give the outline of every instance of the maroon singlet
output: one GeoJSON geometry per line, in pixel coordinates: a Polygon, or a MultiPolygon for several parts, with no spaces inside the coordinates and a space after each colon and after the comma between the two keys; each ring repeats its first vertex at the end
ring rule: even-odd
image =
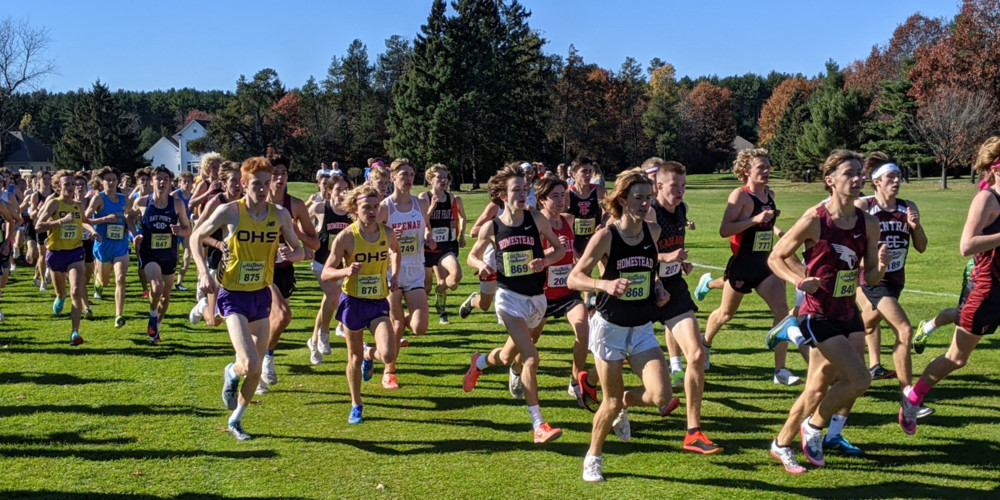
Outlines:
{"type": "Polygon", "coordinates": [[[816,208],[820,221],[820,236],[813,246],[805,250],[804,257],[806,262],[807,276],[820,278],[820,288],[813,294],[806,294],[805,299],[800,309],[800,314],[842,321],[852,320],[856,316],[855,296],[861,272],[860,262],[866,252],[867,236],[864,212],[860,209],[855,208],[856,222],[851,229],[842,229],[836,226],[825,203],[816,208]]]}

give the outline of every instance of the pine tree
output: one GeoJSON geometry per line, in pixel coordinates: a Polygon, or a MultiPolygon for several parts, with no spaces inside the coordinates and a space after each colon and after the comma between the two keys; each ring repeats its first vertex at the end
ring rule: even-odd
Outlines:
{"type": "Polygon", "coordinates": [[[864,134],[870,140],[862,145],[862,150],[867,153],[878,151],[884,152],[895,158],[906,173],[914,169],[918,178],[924,178],[926,168],[934,165],[934,157],[925,147],[914,141],[909,132],[908,126],[915,118],[918,108],[916,101],[907,93],[914,86],[906,77],[891,80],[882,80],[878,84],[881,89],[881,98],[877,107],[878,119],[867,122],[864,127],[864,134]]]}
{"type": "Polygon", "coordinates": [[[73,109],[72,114],[55,149],[55,162],[58,167],[70,169],[96,169],[106,165],[115,167],[125,171],[132,171],[143,163],[141,153],[138,149],[140,138],[136,117],[125,113],[121,110],[107,87],[98,80],[93,86],[91,92],[86,93],[73,109]]]}
{"type": "Polygon", "coordinates": [[[862,121],[870,103],[870,98],[857,88],[844,89],[844,75],[832,60],[826,63],[827,73],[822,83],[809,99],[810,119],[803,126],[802,133],[796,145],[796,151],[800,162],[811,165],[820,165],[834,149],[858,149],[861,144],[862,121]]]}
{"type": "Polygon", "coordinates": [[[768,143],[770,157],[777,170],[781,172],[786,179],[803,179],[806,169],[815,169],[818,165],[803,162],[796,153],[796,147],[803,132],[804,124],[810,119],[810,112],[807,104],[810,93],[806,90],[797,88],[792,90],[783,114],[778,123],[774,136],[768,143]]]}

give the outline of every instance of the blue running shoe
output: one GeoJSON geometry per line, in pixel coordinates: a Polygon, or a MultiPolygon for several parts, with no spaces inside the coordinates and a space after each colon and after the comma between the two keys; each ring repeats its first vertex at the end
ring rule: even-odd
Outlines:
{"type": "Polygon", "coordinates": [[[367,343],[363,343],[362,362],[361,371],[362,369],[362,380],[366,382],[371,380],[373,375],[374,367],[374,360],[369,360],[364,358],[364,352],[371,346],[367,343]]]}
{"type": "Polygon", "coordinates": [[[829,450],[836,451],[844,455],[851,456],[862,455],[862,450],[855,446],[845,439],[841,434],[835,437],[826,439],[823,442],[823,448],[829,450]]]}
{"type": "Polygon", "coordinates": [[[765,341],[769,350],[774,350],[779,342],[790,342],[787,332],[787,329],[791,326],[798,326],[797,319],[793,316],[789,315],[782,320],[768,332],[765,341]]]}
{"type": "Polygon", "coordinates": [[[712,281],[712,277],[710,273],[704,273],[700,278],[697,286],[695,290],[695,298],[699,301],[703,301],[710,291],[708,284],[712,281]]]}
{"type": "Polygon", "coordinates": [[[352,407],[348,419],[348,424],[359,424],[363,422],[362,412],[363,410],[363,405],[352,405],[352,407]]]}
{"type": "Polygon", "coordinates": [[[62,314],[64,306],[64,299],[57,297],[53,303],[53,312],[56,316],[62,314]]]}

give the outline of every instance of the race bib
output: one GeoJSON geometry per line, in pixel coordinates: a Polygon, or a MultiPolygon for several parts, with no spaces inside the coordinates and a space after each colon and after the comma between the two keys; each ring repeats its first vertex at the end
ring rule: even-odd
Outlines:
{"type": "Polygon", "coordinates": [[[859,272],[858,268],[853,270],[846,270],[838,271],[836,277],[835,286],[833,292],[833,297],[838,298],[853,296],[855,295],[859,280],[859,272]]]}
{"type": "Polygon", "coordinates": [[[122,240],[124,236],[124,225],[118,224],[107,224],[106,229],[107,239],[112,240],[122,240]]]}
{"type": "Polygon", "coordinates": [[[377,274],[371,274],[367,275],[357,275],[355,296],[358,298],[373,298],[375,299],[384,297],[385,276],[377,274]]]}
{"type": "Polygon", "coordinates": [[[60,239],[65,240],[72,240],[80,237],[79,232],[79,224],[75,223],[65,224],[60,227],[60,239]]]}
{"type": "Polygon", "coordinates": [[[591,218],[589,219],[576,218],[574,221],[574,234],[580,236],[588,236],[594,234],[596,225],[596,219],[591,218]]]}
{"type": "Polygon", "coordinates": [[[432,237],[434,241],[439,243],[451,241],[451,227],[437,227],[432,229],[432,237]]]}
{"type": "Polygon", "coordinates": [[[172,247],[172,244],[174,237],[172,234],[162,233],[155,233],[151,235],[150,248],[154,250],[168,249],[172,247]]]}
{"type": "Polygon", "coordinates": [[[261,261],[241,261],[240,264],[237,279],[237,283],[241,285],[252,284],[260,284],[264,282],[264,278],[265,262],[261,261]]]}
{"type": "Polygon", "coordinates": [[[399,242],[400,251],[402,255],[412,255],[417,253],[417,242],[418,238],[416,234],[411,233],[401,235],[399,242]]]}
{"type": "Polygon", "coordinates": [[[572,264],[564,264],[566,265],[554,266],[549,266],[548,271],[548,279],[547,286],[550,288],[566,288],[568,281],[568,276],[572,268],[572,264]]]}
{"type": "Polygon", "coordinates": [[[769,231],[767,232],[756,232],[752,250],[754,252],[770,252],[772,249],[774,232],[769,231]]]}
{"type": "Polygon", "coordinates": [[[674,276],[680,273],[682,267],[681,262],[672,262],[668,263],[659,263],[659,276],[664,278],[674,276]]]}
{"type": "Polygon", "coordinates": [[[628,301],[633,301],[647,299],[650,295],[652,283],[651,274],[649,271],[640,271],[636,272],[624,272],[620,273],[620,277],[631,281],[624,293],[619,300],[628,301]]]}
{"type": "Polygon", "coordinates": [[[531,249],[520,251],[509,251],[503,253],[504,275],[508,277],[522,276],[532,274],[530,263],[533,258],[533,253],[531,249]]]}
{"type": "Polygon", "coordinates": [[[891,256],[891,260],[887,267],[886,272],[894,272],[902,270],[905,264],[908,248],[900,248],[898,249],[890,250],[891,256]]]}

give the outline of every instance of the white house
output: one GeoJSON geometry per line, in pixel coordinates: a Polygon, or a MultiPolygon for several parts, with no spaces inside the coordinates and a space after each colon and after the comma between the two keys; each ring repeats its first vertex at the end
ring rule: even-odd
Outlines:
{"type": "Polygon", "coordinates": [[[12,131],[7,133],[7,138],[5,145],[3,163],[9,169],[28,173],[46,169],[53,170],[53,154],[51,148],[19,131],[12,131]]]}
{"type": "Polygon", "coordinates": [[[202,155],[190,152],[187,147],[187,143],[205,136],[210,122],[206,120],[192,120],[179,131],[171,136],[167,137],[162,137],[143,155],[149,162],[151,166],[165,166],[173,171],[175,175],[185,172],[191,172],[197,175],[202,155]]]}

